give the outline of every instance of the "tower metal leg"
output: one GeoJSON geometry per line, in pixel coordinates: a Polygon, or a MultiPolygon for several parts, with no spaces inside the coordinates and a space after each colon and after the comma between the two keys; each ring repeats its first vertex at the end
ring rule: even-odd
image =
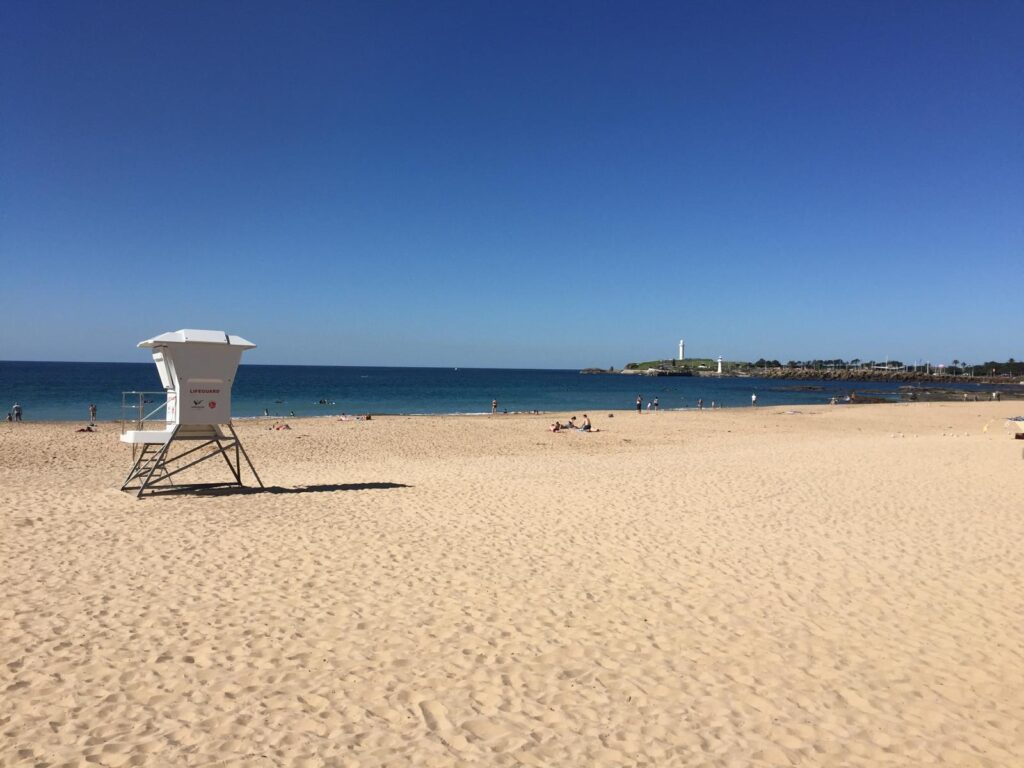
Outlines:
{"type": "Polygon", "coordinates": [[[141,485],[137,494],[137,498],[141,498],[145,490],[158,466],[162,463],[181,425],[175,426],[170,436],[167,441],[157,454],[153,461],[153,464],[145,480],[141,485]]]}
{"type": "Polygon", "coordinates": [[[160,490],[172,490],[162,487],[165,482],[177,490],[183,490],[236,485],[243,488],[241,461],[243,457],[261,489],[265,487],[232,425],[228,424],[230,438],[215,429],[206,434],[191,432],[179,433],[180,425],[174,429],[165,443],[144,443],[121,489],[137,491],[136,496],[140,498],[148,492],[152,494],[160,490]],[[222,456],[232,474],[233,482],[200,483],[188,485],[175,485],[171,477],[218,455],[222,456]],[[195,441],[200,444],[172,456],[172,446],[179,434],[183,434],[182,440],[195,441]],[[198,456],[183,464],[182,460],[190,456],[198,456]],[[215,448],[204,454],[204,449],[210,449],[213,445],[215,448]],[[138,489],[132,484],[139,480],[138,489]],[[230,454],[234,448],[234,461],[230,454]],[[161,488],[154,487],[159,483],[161,488]]]}
{"type": "MultiPolygon", "coordinates": [[[[223,445],[220,440],[215,438],[215,441],[218,447],[218,451],[223,457],[227,465],[233,474],[238,485],[244,487],[244,484],[241,478],[240,471],[240,466],[236,467],[232,463],[227,450],[223,445]]],[[[235,443],[237,451],[237,437],[235,443]]],[[[230,444],[227,448],[231,448],[230,444]]]]}
{"type": "Polygon", "coordinates": [[[133,457],[135,460],[133,466],[121,487],[121,491],[125,490],[130,482],[137,477],[136,473],[146,456],[148,445],[143,445],[141,451],[136,451],[136,446],[133,445],[133,457]]]}
{"type": "Polygon", "coordinates": [[[246,452],[231,423],[227,425],[236,442],[236,447],[241,450],[241,454],[245,459],[256,480],[261,488],[265,487],[246,452]]]}

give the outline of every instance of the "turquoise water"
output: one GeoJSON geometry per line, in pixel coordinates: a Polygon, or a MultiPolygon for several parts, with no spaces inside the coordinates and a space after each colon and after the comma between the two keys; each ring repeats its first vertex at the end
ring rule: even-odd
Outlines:
{"type": "MultiPolygon", "coordinates": [[[[498,399],[500,411],[577,411],[633,408],[639,393],[645,402],[658,398],[662,409],[693,408],[702,397],[707,408],[713,401],[726,407],[749,406],[751,394],[757,392],[759,405],[790,405],[826,403],[834,396],[843,397],[852,390],[849,383],[722,377],[654,378],[613,375],[586,375],[566,370],[411,368],[243,365],[238,370],[233,393],[233,416],[250,417],[264,414],[308,416],[347,413],[401,414],[489,413],[491,400],[498,399]]],[[[0,407],[5,413],[15,401],[22,405],[25,420],[86,420],[88,403],[96,403],[100,420],[121,418],[121,391],[158,391],[162,389],[153,363],[0,362],[0,407]]],[[[873,382],[854,385],[858,393],[899,399],[899,385],[873,382]]],[[[988,392],[992,387],[961,385],[966,392],[988,392]]]]}

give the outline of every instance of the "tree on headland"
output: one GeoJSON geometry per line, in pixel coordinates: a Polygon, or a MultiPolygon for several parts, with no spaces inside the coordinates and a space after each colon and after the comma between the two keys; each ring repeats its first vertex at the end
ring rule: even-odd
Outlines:
{"type": "Polygon", "coordinates": [[[1011,376],[1013,377],[1024,376],[1024,363],[1017,362],[1013,358],[1009,358],[1007,362],[1001,363],[994,361],[987,361],[983,363],[974,365],[971,368],[972,375],[1011,376]]]}

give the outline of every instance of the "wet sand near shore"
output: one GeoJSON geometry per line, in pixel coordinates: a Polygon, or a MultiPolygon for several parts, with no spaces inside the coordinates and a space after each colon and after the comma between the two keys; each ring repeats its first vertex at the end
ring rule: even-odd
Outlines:
{"type": "MultiPolygon", "coordinates": [[[[589,412],[597,433],[551,433],[548,424],[573,414],[478,417],[375,417],[370,421],[288,419],[291,430],[270,430],[273,420],[241,420],[236,426],[268,490],[136,499],[117,490],[132,463],[115,424],[104,422],[96,433],[74,433],[77,424],[0,424],[0,766],[391,766],[395,765],[1012,766],[1024,765],[1024,443],[1010,438],[1004,419],[1021,414],[1020,402],[770,407],[648,414],[589,412]]],[[[210,462],[193,478],[223,480],[228,468],[210,462]]]]}

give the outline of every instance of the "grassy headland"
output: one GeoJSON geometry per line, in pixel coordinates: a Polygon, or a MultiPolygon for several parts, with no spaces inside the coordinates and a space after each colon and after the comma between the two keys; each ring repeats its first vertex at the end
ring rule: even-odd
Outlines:
{"type": "MultiPolygon", "coordinates": [[[[978,383],[1014,385],[1024,381],[1024,363],[1011,359],[1003,363],[991,361],[972,365],[955,359],[951,365],[907,364],[897,360],[883,362],[835,359],[779,362],[762,358],[754,362],[722,360],[722,376],[756,376],[768,378],[867,381],[904,381],[955,382],[972,381],[978,383]]],[[[622,369],[583,369],[584,373],[612,373],[669,376],[702,376],[717,375],[718,361],[712,358],[688,358],[683,360],[667,359],[627,363],[622,369]]]]}

